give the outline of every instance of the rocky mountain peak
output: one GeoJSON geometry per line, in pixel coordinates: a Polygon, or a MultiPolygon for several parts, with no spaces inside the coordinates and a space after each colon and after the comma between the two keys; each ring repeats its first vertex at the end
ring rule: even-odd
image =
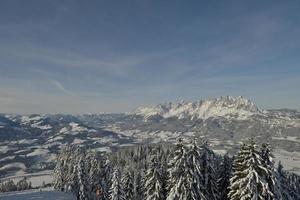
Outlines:
{"type": "Polygon", "coordinates": [[[231,96],[226,96],[208,100],[203,100],[192,102],[188,102],[184,101],[177,103],[168,103],[160,104],[156,106],[148,107],[139,107],[131,114],[143,116],[145,119],[158,116],[165,118],[176,117],[180,119],[185,118],[189,118],[196,119],[194,118],[202,119],[206,119],[212,117],[230,116],[234,115],[240,118],[244,118],[250,115],[261,113],[261,112],[255,104],[247,98],[240,96],[235,97],[231,96]]]}

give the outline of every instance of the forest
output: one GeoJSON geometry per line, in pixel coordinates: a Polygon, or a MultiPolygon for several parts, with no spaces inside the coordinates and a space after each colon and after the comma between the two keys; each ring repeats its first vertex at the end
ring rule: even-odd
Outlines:
{"type": "Polygon", "coordinates": [[[295,200],[300,199],[300,176],[285,170],[280,162],[275,166],[274,158],[271,146],[267,143],[258,145],[253,138],[249,138],[246,142],[242,144],[237,154],[233,156],[216,154],[210,147],[208,141],[204,141],[178,139],[175,145],[164,143],[122,148],[115,152],[111,153],[96,152],[74,146],[64,148],[58,156],[54,174],[54,188],[59,191],[72,193],[80,200],[204,200],[295,200]]]}

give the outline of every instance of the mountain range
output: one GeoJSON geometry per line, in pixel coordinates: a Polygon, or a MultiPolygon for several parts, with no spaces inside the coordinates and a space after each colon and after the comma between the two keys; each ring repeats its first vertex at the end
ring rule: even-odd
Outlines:
{"type": "Polygon", "coordinates": [[[173,103],[171,102],[162,104],[152,107],[140,107],[135,110],[132,114],[141,115],[146,119],[156,117],[168,118],[175,117],[179,119],[189,118],[190,120],[197,119],[207,119],[211,117],[234,116],[239,118],[237,119],[243,119],[255,114],[263,114],[263,112],[257,108],[255,104],[249,100],[241,96],[235,97],[228,96],[209,100],[201,100],[197,102],[187,102],[173,103]]]}

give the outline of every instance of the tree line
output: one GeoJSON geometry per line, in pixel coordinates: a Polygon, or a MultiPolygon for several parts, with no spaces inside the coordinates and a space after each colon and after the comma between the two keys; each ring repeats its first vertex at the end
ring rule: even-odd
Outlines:
{"type": "Polygon", "coordinates": [[[196,140],[188,142],[179,139],[175,145],[165,143],[123,148],[113,153],[102,153],[90,151],[73,146],[65,148],[58,156],[57,163],[54,172],[54,186],[56,190],[73,193],[80,200],[194,200],[291,200],[300,199],[300,177],[295,174],[285,171],[280,163],[276,167],[270,145],[266,142],[259,147],[252,138],[243,144],[236,156],[231,157],[227,154],[223,156],[214,153],[206,142],[200,144],[196,140]]]}
{"type": "Polygon", "coordinates": [[[31,182],[26,179],[26,177],[20,180],[16,183],[12,180],[6,181],[2,183],[0,183],[0,193],[7,192],[16,191],[20,191],[25,190],[32,189],[32,186],[31,182]]]}

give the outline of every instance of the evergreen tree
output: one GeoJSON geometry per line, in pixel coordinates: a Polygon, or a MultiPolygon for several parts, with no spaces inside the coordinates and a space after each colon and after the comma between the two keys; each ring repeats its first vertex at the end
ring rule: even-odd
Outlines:
{"type": "Polygon", "coordinates": [[[187,173],[187,153],[186,148],[183,144],[181,139],[179,139],[175,147],[173,157],[170,159],[169,164],[169,192],[167,198],[167,200],[187,200],[190,198],[189,193],[190,195],[189,186],[189,181],[187,173]]]}
{"type": "Polygon", "coordinates": [[[98,185],[101,189],[101,195],[99,199],[103,199],[104,200],[109,198],[109,192],[111,181],[111,177],[112,171],[111,164],[107,157],[105,156],[103,157],[101,157],[101,159],[98,163],[98,168],[100,173],[98,177],[98,185]]]}
{"type": "Polygon", "coordinates": [[[208,147],[208,143],[206,142],[205,141],[201,147],[201,173],[203,177],[204,194],[206,199],[212,200],[216,200],[219,199],[219,193],[217,179],[217,173],[215,167],[215,155],[213,151],[208,147]]]}
{"type": "Polygon", "coordinates": [[[161,174],[162,178],[162,184],[163,192],[162,192],[164,197],[167,197],[167,192],[168,182],[167,184],[168,178],[168,162],[167,155],[169,155],[164,153],[166,152],[162,152],[159,159],[160,165],[161,174]]]}
{"type": "Polygon", "coordinates": [[[64,163],[64,182],[65,188],[64,190],[68,192],[72,192],[73,194],[77,196],[78,195],[79,187],[78,173],[79,169],[79,165],[80,159],[84,158],[83,157],[83,155],[81,152],[78,148],[70,147],[64,153],[63,151],[64,163]]]}
{"type": "Polygon", "coordinates": [[[91,191],[95,191],[96,188],[101,188],[103,191],[103,187],[102,185],[104,177],[102,177],[102,171],[104,170],[103,165],[103,158],[95,153],[93,152],[89,152],[87,159],[88,157],[87,163],[89,163],[89,180],[91,181],[90,186],[91,184],[91,191]]]}
{"type": "Polygon", "coordinates": [[[267,171],[265,173],[265,178],[267,183],[266,188],[269,192],[265,193],[264,198],[267,200],[272,200],[276,199],[276,196],[280,196],[280,192],[278,188],[276,183],[276,179],[274,163],[274,157],[271,151],[271,148],[269,143],[263,143],[261,147],[261,153],[262,163],[265,169],[267,169],[267,171]]]}
{"type": "Polygon", "coordinates": [[[151,159],[149,167],[147,170],[146,175],[146,180],[145,187],[146,191],[145,194],[145,198],[148,200],[162,200],[164,199],[163,176],[162,171],[159,160],[158,161],[158,156],[156,153],[152,153],[151,157],[149,158],[151,159]]]}
{"type": "Polygon", "coordinates": [[[118,167],[116,167],[113,173],[112,180],[112,184],[109,193],[109,199],[112,200],[125,200],[125,197],[123,188],[122,184],[120,171],[118,167]]]}
{"type": "Polygon", "coordinates": [[[3,188],[4,188],[4,192],[15,191],[17,190],[17,186],[15,184],[13,180],[8,180],[10,181],[5,182],[3,188]]]}
{"type": "Polygon", "coordinates": [[[126,200],[130,200],[133,199],[134,193],[134,180],[133,171],[128,167],[127,166],[124,170],[122,179],[122,183],[124,188],[123,187],[125,198],[126,200]]]}
{"type": "Polygon", "coordinates": [[[85,165],[84,161],[85,160],[81,157],[78,163],[77,173],[78,179],[79,190],[78,192],[77,199],[80,200],[89,200],[89,191],[90,193],[89,187],[88,176],[85,165]]]}
{"type": "Polygon", "coordinates": [[[24,177],[24,178],[17,182],[16,186],[18,191],[26,190],[31,189],[31,182],[28,182],[26,177],[24,177]]]}
{"type": "Polygon", "coordinates": [[[300,199],[300,177],[297,175],[292,173],[288,173],[288,181],[290,190],[290,194],[293,199],[300,199]]]}
{"type": "Polygon", "coordinates": [[[257,200],[264,200],[266,195],[273,195],[271,191],[268,190],[268,187],[265,179],[265,175],[268,171],[263,164],[263,162],[260,153],[257,149],[258,148],[253,139],[249,139],[247,146],[245,143],[242,147],[237,157],[234,162],[233,168],[234,172],[233,171],[233,176],[230,180],[230,186],[229,199],[234,200],[254,199],[257,200]]]}
{"type": "Polygon", "coordinates": [[[191,200],[205,200],[206,198],[204,193],[205,189],[204,184],[203,186],[204,180],[204,179],[203,175],[201,171],[201,157],[200,150],[196,142],[196,140],[195,139],[192,146],[189,150],[187,154],[188,163],[187,168],[188,169],[187,173],[190,185],[189,186],[189,190],[191,194],[189,194],[191,200]]]}
{"type": "Polygon", "coordinates": [[[78,180],[78,166],[79,158],[83,157],[81,152],[78,148],[72,147],[68,147],[70,148],[65,149],[63,153],[62,154],[64,162],[63,168],[64,170],[64,185],[65,191],[71,192],[76,195],[78,194],[79,187],[78,180]]]}
{"type": "Polygon", "coordinates": [[[57,156],[57,162],[55,167],[54,170],[53,174],[54,178],[53,186],[54,188],[55,189],[59,191],[64,191],[65,181],[65,179],[63,175],[65,172],[64,168],[63,167],[63,159],[61,155],[57,156]]]}
{"type": "Polygon", "coordinates": [[[288,179],[287,173],[283,170],[283,166],[282,166],[281,162],[279,162],[277,170],[277,176],[278,186],[280,190],[280,196],[278,196],[278,199],[281,200],[293,200],[292,196],[290,195],[290,191],[288,179]]]}
{"type": "Polygon", "coordinates": [[[78,162],[73,161],[71,162],[75,164],[69,164],[68,163],[65,177],[66,175],[66,191],[71,192],[76,195],[78,194],[79,187],[78,178],[78,162]]]}
{"type": "Polygon", "coordinates": [[[230,183],[230,179],[232,168],[232,159],[227,155],[229,154],[225,154],[222,161],[220,168],[218,182],[218,186],[220,193],[220,199],[223,200],[227,200],[228,198],[229,188],[228,188],[230,183]]]}
{"type": "Polygon", "coordinates": [[[135,176],[134,187],[134,199],[137,200],[143,200],[144,198],[145,188],[144,186],[145,184],[143,180],[145,180],[144,177],[145,176],[143,171],[142,170],[140,171],[136,172],[135,176]]]}

